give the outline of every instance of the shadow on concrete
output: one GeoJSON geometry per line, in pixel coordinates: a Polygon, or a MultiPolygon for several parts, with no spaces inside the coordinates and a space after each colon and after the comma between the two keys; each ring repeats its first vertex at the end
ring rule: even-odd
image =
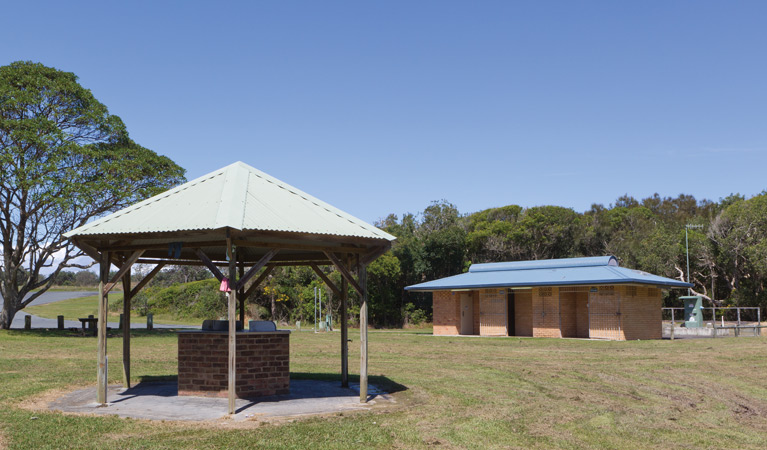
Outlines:
{"type": "MultiPolygon", "coordinates": [[[[51,409],[60,411],[99,414],[114,414],[125,417],[161,420],[216,420],[227,416],[227,397],[199,397],[178,395],[177,380],[167,381],[143,381],[128,389],[123,389],[119,386],[110,386],[107,393],[108,405],[103,407],[95,402],[97,389],[93,387],[70,393],[50,404],[51,409]]],[[[378,403],[395,403],[391,393],[405,390],[405,387],[384,377],[371,377],[368,389],[368,403],[359,403],[359,383],[350,379],[349,388],[341,388],[340,377],[334,374],[296,373],[301,379],[292,378],[290,384],[290,394],[248,399],[236,399],[235,406],[236,413],[229,418],[236,420],[261,419],[271,417],[301,416],[367,409],[378,403]],[[392,387],[393,391],[388,391],[384,386],[392,387]]]]}
{"type": "MultiPolygon", "coordinates": [[[[335,389],[330,390],[324,387],[334,386],[340,389],[346,389],[341,387],[341,378],[340,374],[302,372],[290,372],[291,380],[319,381],[328,382],[323,384],[301,383],[291,382],[291,394],[252,398],[241,398],[245,400],[252,400],[256,402],[279,401],[284,398],[301,399],[316,399],[337,396],[339,392],[335,389]]],[[[139,377],[139,383],[128,389],[124,389],[119,395],[133,397],[141,395],[165,397],[178,396],[177,384],[178,380],[178,375],[147,375],[139,377]]],[[[407,390],[406,386],[397,383],[385,376],[369,376],[369,390],[368,401],[383,393],[391,394],[407,390]]],[[[359,392],[359,376],[349,376],[350,389],[359,392]]],[[[114,403],[121,401],[116,399],[114,403]]]]}

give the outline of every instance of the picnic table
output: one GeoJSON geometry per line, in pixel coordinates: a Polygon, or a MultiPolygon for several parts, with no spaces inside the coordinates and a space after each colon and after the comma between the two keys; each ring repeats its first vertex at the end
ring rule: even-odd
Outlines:
{"type": "Polygon", "coordinates": [[[95,317],[91,316],[87,318],[81,318],[77,319],[81,322],[83,333],[90,329],[93,336],[97,336],[97,330],[98,318],[93,318],[95,317]]]}

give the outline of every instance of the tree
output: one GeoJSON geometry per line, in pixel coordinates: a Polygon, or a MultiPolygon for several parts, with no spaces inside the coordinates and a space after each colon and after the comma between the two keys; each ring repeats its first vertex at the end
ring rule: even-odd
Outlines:
{"type": "Polygon", "coordinates": [[[717,247],[717,265],[721,275],[727,282],[730,295],[738,305],[764,305],[767,301],[767,220],[767,192],[749,199],[736,201],[728,206],[715,220],[708,234],[717,247]]]}
{"type": "Polygon", "coordinates": [[[8,329],[15,314],[48,289],[63,268],[89,266],[75,264],[73,260],[84,255],[63,237],[62,233],[82,225],[91,219],[122,208],[167,189],[183,181],[184,170],[169,159],[140,146],[131,140],[121,119],[109,113],[106,107],[95,99],[91,92],[79,85],[76,75],[32,62],[16,62],[0,68],[0,216],[1,263],[0,293],[4,299],[0,320],[0,328],[8,329]]]}

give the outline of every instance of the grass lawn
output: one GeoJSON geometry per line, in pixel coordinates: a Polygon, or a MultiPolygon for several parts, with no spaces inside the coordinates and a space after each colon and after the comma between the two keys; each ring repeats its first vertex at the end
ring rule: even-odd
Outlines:
{"type": "MultiPolygon", "coordinates": [[[[625,449],[672,448],[692,449],[711,448],[763,449],[767,447],[767,337],[658,341],[611,342],[548,339],[432,337],[424,332],[370,332],[370,382],[399,388],[396,405],[367,412],[309,418],[279,425],[251,423],[249,428],[221,421],[215,425],[141,421],[111,417],[73,416],[23,408],[39,396],[96,383],[96,339],[55,331],[0,331],[0,445],[12,449],[75,448],[79,449],[288,448],[429,448],[614,448],[625,449]]],[[[299,332],[291,334],[291,371],[294,377],[338,377],[340,333],[299,332]]],[[[133,340],[133,381],[148,377],[176,375],[176,337],[173,333],[137,331],[133,340]]],[[[120,383],[121,338],[109,338],[110,383],[120,383]]],[[[350,371],[358,372],[358,334],[350,332],[350,371]]]]}
{"type": "MultiPolygon", "coordinates": [[[[63,315],[66,320],[73,320],[90,315],[98,316],[98,295],[83,297],[66,300],[40,305],[30,306],[24,309],[25,312],[44,318],[56,319],[58,315],[63,315]]],[[[153,322],[157,324],[180,325],[200,325],[203,319],[189,318],[184,318],[180,319],[168,314],[154,314],[153,322]]],[[[123,295],[120,291],[116,293],[110,293],[108,297],[110,304],[118,304],[121,312],[123,295]]],[[[145,322],[147,318],[132,312],[131,317],[131,321],[135,323],[145,322]]],[[[115,322],[119,321],[119,312],[109,312],[109,320],[115,322]]]]}

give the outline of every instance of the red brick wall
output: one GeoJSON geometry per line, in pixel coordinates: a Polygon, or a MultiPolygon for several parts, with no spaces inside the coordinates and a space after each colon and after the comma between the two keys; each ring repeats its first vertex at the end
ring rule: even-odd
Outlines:
{"type": "Polygon", "coordinates": [[[662,339],[662,314],[661,290],[654,288],[622,286],[620,291],[622,295],[621,309],[623,332],[623,338],[627,340],[644,339],[662,339]]]}
{"type": "Polygon", "coordinates": [[[453,293],[449,291],[434,291],[432,295],[433,297],[433,335],[456,335],[460,334],[460,297],[457,293],[453,293]]]}
{"type": "MultiPolygon", "coordinates": [[[[540,288],[515,291],[514,310],[515,332],[517,336],[554,337],[572,337],[589,338],[588,295],[587,288],[577,292],[561,292],[557,287],[551,287],[551,296],[541,296],[540,288]]],[[[620,297],[621,310],[620,323],[621,330],[615,338],[620,339],[661,339],[661,292],[658,288],[614,286],[615,291],[620,297]]],[[[460,294],[447,291],[435,291],[433,295],[433,322],[435,335],[460,335],[460,294]]],[[[480,334],[479,291],[472,291],[474,309],[474,334],[480,334]]]]}
{"type": "MultiPolygon", "coordinates": [[[[289,393],[289,333],[236,333],[236,396],[242,398],[248,398],[289,393]]],[[[228,333],[183,332],[178,334],[178,394],[183,395],[227,397],[228,393],[228,333]]]]}

